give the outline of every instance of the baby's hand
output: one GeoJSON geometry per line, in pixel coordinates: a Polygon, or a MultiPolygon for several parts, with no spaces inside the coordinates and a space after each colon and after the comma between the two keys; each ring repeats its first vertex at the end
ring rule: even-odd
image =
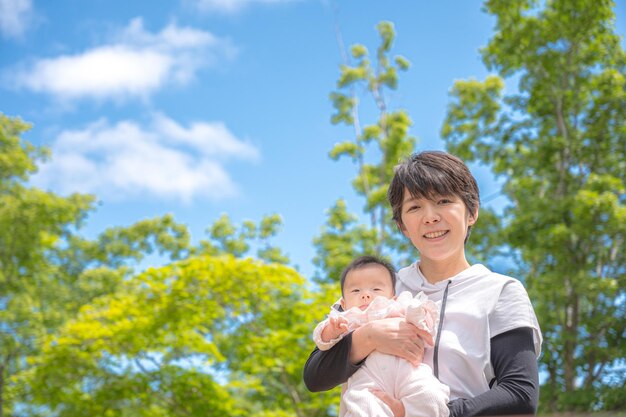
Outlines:
{"type": "Polygon", "coordinates": [[[333,317],[329,319],[329,327],[331,327],[333,333],[335,338],[343,334],[348,332],[348,320],[344,317],[338,316],[340,317],[333,317]]]}
{"type": "Polygon", "coordinates": [[[331,340],[335,339],[344,334],[348,332],[348,322],[346,318],[342,317],[331,317],[327,324],[322,332],[321,337],[324,342],[328,342],[331,340]]]}

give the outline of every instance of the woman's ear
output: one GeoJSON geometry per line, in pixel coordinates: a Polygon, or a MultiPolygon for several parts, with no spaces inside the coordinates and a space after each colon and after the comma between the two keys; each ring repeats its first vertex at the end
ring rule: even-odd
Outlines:
{"type": "Polygon", "coordinates": [[[399,231],[403,233],[406,237],[408,237],[406,233],[406,229],[402,222],[400,221],[395,221],[396,225],[399,231]]]}
{"type": "Polygon", "coordinates": [[[471,226],[473,226],[476,222],[478,218],[479,209],[478,206],[473,214],[471,212],[469,215],[469,219],[468,224],[471,226]]]}

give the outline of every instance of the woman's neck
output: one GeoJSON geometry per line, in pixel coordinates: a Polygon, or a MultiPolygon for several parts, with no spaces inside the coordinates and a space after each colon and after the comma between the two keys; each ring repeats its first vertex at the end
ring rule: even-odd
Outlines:
{"type": "Polygon", "coordinates": [[[420,260],[419,267],[421,272],[429,283],[433,284],[450,278],[465,270],[471,266],[464,257],[456,262],[442,262],[426,260],[420,260]]]}

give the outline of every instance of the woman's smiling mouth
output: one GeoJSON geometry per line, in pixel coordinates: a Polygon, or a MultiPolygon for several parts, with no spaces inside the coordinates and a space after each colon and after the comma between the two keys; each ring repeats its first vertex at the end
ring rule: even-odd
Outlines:
{"type": "Polygon", "coordinates": [[[444,230],[446,231],[437,231],[424,234],[423,236],[428,239],[434,239],[442,236],[448,233],[448,230],[444,230]]]}

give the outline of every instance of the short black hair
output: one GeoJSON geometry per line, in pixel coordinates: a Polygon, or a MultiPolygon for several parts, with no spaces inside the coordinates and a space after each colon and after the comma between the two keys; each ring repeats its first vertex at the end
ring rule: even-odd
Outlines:
{"type": "Polygon", "coordinates": [[[342,295],[343,297],[344,286],[346,278],[349,272],[355,270],[361,269],[371,265],[379,265],[384,267],[389,273],[392,286],[395,295],[396,275],[396,271],[394,267],[388,262],[383,259],[376,256],[368,255],[366,256],[362,256],[355,259],[347,266],[346,266],[341,275],[340,283],[341,287],[342,295]]]}

